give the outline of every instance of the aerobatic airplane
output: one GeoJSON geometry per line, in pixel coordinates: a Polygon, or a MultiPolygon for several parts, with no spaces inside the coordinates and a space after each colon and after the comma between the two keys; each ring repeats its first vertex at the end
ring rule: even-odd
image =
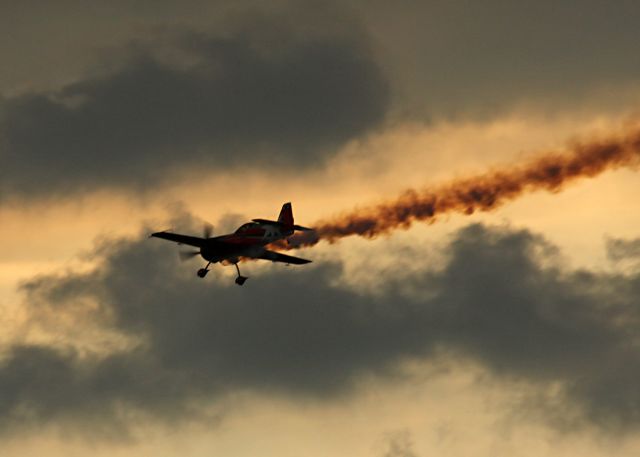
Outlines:
{"type": "Polygon", "coordinates": [[[204,278],[208,272],[209,265],[218,262],[231,264],[235,265],[237,272],[236,284],[243,285],[248,278],[241,275],[238,264],[243,258],[262,259],[289,264],[305,264],[312,261],[287,255],[267,249],[265,246],[293,235],[296,230],[307,231],[311,229],[294,224],[291,203],[285,203],[282,208],[277,221],[262,219],[255,219],[239,227],[234,233],[219,236],[211,237],[212,226],[205,226],[203,238],[173,233],[167,231],[157,232],[150,235],[151,236],[199,248],[199,251],[184,252],[180,255],[184,259],[200,255],[208,262],[206,266],[198,270],[197,274],[200,278],[204,278]]]}

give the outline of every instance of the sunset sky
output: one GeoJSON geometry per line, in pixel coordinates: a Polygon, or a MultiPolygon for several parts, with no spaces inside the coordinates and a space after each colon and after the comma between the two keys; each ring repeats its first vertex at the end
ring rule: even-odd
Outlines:
{"type": "Polygon", "coordinates": [[[254,262],[241,264],[248,283],[236,287],[233,266],[214,265],[205,280],[195,277],[204,260],[179,261],[179,246],[147,236],[164,228],[199,236],[206,222],[222,235],[253,218],[276,218],[282,204],[291,200],[297,224],[312,227],[393,200],[408,189],[435,189],[493,171],[513,168],[549,153],[564,155],[576,145],[640,131],[639,2],[631,1],[533,2],[471,1],[143,1],[63,2],[0,2],[0,289],[0,453],[1,457],[98,456],[429,457],[638,456],[640,449],[640,160],[572,182],[553,192],[531,191],[488,212],[453,212],[372,238],[352,236],[289,252],[314,261],[300,266],[254,262]]]}

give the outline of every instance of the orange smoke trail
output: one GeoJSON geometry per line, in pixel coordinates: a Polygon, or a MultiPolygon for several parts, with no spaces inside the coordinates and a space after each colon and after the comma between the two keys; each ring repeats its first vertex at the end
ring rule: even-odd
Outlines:
{"type": "Polygon", "coordinates": [[[316,231],[297,234],[289,239],[289,248],[314,245],[322,239],[331,243],[348,236],[355,235],[371,238],[399,229],[407,229],[416,221],[433,223],[438,216],[450,213],[472,214],[476,211],[490,211],[524,194],[539,190],[558,192],[567,184],[584,177],[594,177],[607,170],[636,165],[640,162],[640,126],[619,135],[615,135],[599,140],[572,144],[562,151],[549,151],[522,165],[507,167],[469,178],[456,180],[437,187],[420,190],[409,189],[395,199],[345,213],[328,220],[322,220],[313,225],[316,231]]]}

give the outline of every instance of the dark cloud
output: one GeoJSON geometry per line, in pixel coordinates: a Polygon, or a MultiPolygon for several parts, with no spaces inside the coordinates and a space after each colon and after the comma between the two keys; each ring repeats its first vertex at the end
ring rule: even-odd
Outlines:
{"type": "Polygon", "coordinates": [[[385,116],[389,96],[386,81],[361,34],[333,33],[303,33],[273,17],[262,16],[218,35],[163,29],[152,38],[130,45],[121,64],[106,73],[85,78],[54,91],[42,93],[29,92],[3,100],[0,106],[0,195],[53,194],[112,186],[125,186],[144,189],[167,177],[192,168],[259,167],[301,167],[319,164],[341,144],[377,126],[385,116]]]}
{"type": "Polygon", "coordinates": [[[194,417],[201,409],[193,405],[212,405],[227,392],[250,390],[262,393],[320,398],[348,395],[361,375],[398,376],[398,362],[409,359],[425,359],[442,352],[474,359],[501,378],[526,380],[544,387],[557,382],[564,388],[561,403],[578,406],[584,419],[615,430],[640,424],[640,392],[636,381],[640,373],[637,326],[639,319],[640,274],[625,276],[584,271],[570,272],[561,268],[554,247],[532,233],[472,225],[457,233],[448,247],[449,259],[440,272],[419,273],[403,282],[387,279],[380,295],[368,296],[334,285],[341,272],[339,263],[292,269],[276,266],[253,278],[241,289],[228,278],[198,280],[192,264],[177,264],[174,246],[148,239],[116,240],[105,244],[94,253],[100,265],[93,273],[38,277],[24,285],[27,306],[34,315],[78,313],[79,307],[100,304],[91,315],[92,323],[139,340],[135,348],[101,356],[89,356],[50,347],[21,345],[7,348],[0,372],[0,417],[7,423],[99,420],[124,424],[131,411],[165,420],[183,420],[194,417]]]}
{"type": "Polygon", "coordinates": [[[607,254],[609,259],[615,262],[630,260],[640,261],[640,239],[630,240],[611,238],[607,240],[607,254]]]}
{"type": "MultiPolygon", "coordinates": [[[[602,110],[604,105],[613,112],[629,108],[628,93],[620,88],[636,84],[640,76],[640,65],[635,57],[640,32],[635,22],[640,13],[638,2],[628,0],[617,2],[615,7],[603,0],[555,3],[532,1],[512,2],[489,0],[484,2],[400,1],[399,3],[354,0],[331,2],[272,2],[259,8],[260,1],[106,2],[95,6],[78,1],[56,2],[55,5],[35,5],[28,2],[15,3],[4,8],[0,23],[7,38],[0,43],[0,57],[3,57],[7,70],[0,75],[0,85],[12,91],[34,81],[38,86],[51,87],[76,76],[95,58],[96,49],[120,44],[136,34],[140,27],[181,25],[199,30],[208,26],[215,30],[225,29],[229,11],[279,10],[285,12],[271,22],[281,24],[301,23],[299,30],[335,29],[335,24],[342,24],[341,29],[365,29],[374,37],[375,60],[368,51],[350,41],[345,45],[370,64],[375,61],[391,76],[396,111],[421,118],[440,118],[468,112],[492,117],[520,103],[546,103],[556,110],[560,107],[576,107],[598,93],[596,108],[602,110]]],[[[365,94],[371,105],[348,95],[342,104],[338,97],[319,89],[318,98],[329,95],[329,101],[338,99],[336,109],[361,106],[360,116],[383,99],[384,90],[365,94]]],[[[376,72],[344,87],[358,88],[358,83],[376,85],[376,72]]],[[[317,69],[336,68],[331,61],[317,62],[317,69]]],[[[247,74],[237,76],[246,81],[247,74]]]]}
{"type": "Polygon", "coordinates": [[[401,1],[391,4],[387,2],[362,2],[362,14],[367,17],[374,35],[384,44],[385,58],[394,76],[394,84],[404,96],[400,104],[402,109],[433,118],[470,113],[485,116],[494,116],[520,103],[551,105],[556,110],[563,106],[576,107],[600,91],[606,91],[606,96],[600,96],[598,110],[603,110],[603,101],[609,99],[606,107],[615,112],[628,105],[627,93],[619,92],[624,85],[636,85],[640,74],[640,63],[634,56],[640,34],[634,20],[640,13],[640,3],[632,1],[621,1],[612,9],[610,2],[599,0],[576,2],[544,2],[528,0],[517,2],[494,0],[479,2],[451,2],[435,0],[426,2],[401,1]]]}

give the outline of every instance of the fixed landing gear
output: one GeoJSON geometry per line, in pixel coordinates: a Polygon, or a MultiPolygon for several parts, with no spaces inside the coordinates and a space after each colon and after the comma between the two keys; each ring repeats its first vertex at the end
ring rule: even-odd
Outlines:
{"type": "Polygon", "coordinates": [[[211,262],[210,262],[205,266],[207,267],[202,268],[197,271],[197,276],[201,278],[204,278],[209,271],[208,268],[211,262]]]}
{"type": "MultiPolygon", "coordinates": [[[[240,270],[237,263],[235,263],[236,270],[238,275],[235,280],[235,283],[240,286],[244,284],[248,278],[249,277],[242,276],[240,272],[240,270]]],[[[210,261],[205,267],[198,270],[197,272],[197,276],[201,278],[205,277],[209,271],[208,267],[211,263],[210,261]]]]}
{"type": "Polygon", "coordinates": [[[240,274],[240,272],[237,262],[235,265],[237,272],[238,275],[236,279],[235,278],[235,283],[240,286],[243,285],[248,278],[249,277],[245,277],[240,274]]]}

